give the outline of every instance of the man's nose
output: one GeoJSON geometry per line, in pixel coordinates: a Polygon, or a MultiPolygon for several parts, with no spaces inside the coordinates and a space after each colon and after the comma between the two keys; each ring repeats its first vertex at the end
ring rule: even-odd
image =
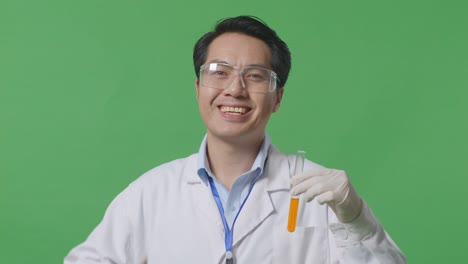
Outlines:
{"type": "Polygon", "coordinates": [[[236,97],[237,96],[245,96],[247,92],[247,89],[246,84],[244,80],[241,75],[236,75],[238,76],[235,76],[230,85],[225,89],[225,93],[236,97]]]}

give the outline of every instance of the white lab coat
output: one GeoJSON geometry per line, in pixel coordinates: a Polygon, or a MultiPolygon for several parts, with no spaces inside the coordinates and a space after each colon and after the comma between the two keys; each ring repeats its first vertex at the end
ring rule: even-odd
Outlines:
{"type": "MultiPolygon", "coordinates": [[[[65,264],[80,263],[126,263],[183,264],[187,263],[204,264],[225,263],[224,229],[223,224],[209,185],[204,184],[197,174],[197,153],[186,158],[173,161],[155,168],[140,177],[114,199],[101,222],[84,242],[73,249],[65,259],[65,264]]],[[[406,263],[406,259],[365,205],[362,214],[350,224],[340,224],[331,210],[325,205],[320,205],[314,201],[307,203],[301,199],[296,231],[290,234],[286,229],[290,197],[288,156],[279,152],[274,146],[270,146],[268,159],[265,165],[264,173],[254,186],[250,195],[238,217],[234,226],[233,255],[237,264],[247,264],[276,263],[280,264],[323,263],[406,263]]],[[[320,166],[307,160],[305,169],[320,166]]]]}

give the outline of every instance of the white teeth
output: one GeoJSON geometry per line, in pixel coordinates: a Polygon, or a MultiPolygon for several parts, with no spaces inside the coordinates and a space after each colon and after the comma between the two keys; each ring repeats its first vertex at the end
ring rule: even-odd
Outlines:
{"type": "Polygon", "coordinates": [[[243,107],[234,107],[226,106],[222,106],[220,109],[221,111],[225,113],[227,112],[239,114],[243,114],[246,113],[247,109],[243,107]]]}

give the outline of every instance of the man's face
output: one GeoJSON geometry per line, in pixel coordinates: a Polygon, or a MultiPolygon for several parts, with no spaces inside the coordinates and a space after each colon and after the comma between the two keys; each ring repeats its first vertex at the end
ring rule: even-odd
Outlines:
{"type": "MultiPolygon", "coordinates": [[[[235,78],[231,85],[225,89],[218,89],[202,86],[197,79],[196,84],[197,99],[201,116],[207,128],[209,137],[216,137],[219,139],[232,142],[243,142],[247,143],[254,142],[263,139],[265,128],[272,112],[276,112],[279,107],[283,92],[283,87],[278,87],[279,91],[263,93],[253,93],[248,91],[243,87],[239,78],[235,78]]],[[[216,62],[223,62],[234,66],[243,67],[251,65],[259,65],[266,68],[271,69],[271,52],[269,47],[262,41],[253,37],[238,33],[225,33],[214,39],[209,46],[205,63],[216,62]]]]}

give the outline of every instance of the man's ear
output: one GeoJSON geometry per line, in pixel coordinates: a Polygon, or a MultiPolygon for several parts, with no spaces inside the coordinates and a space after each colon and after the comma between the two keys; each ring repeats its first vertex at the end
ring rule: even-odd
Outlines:
{"type": "Polygon", "coordinates": [[[284,91],[284,89],[282,86],[277,92],[276,100],[273,110],[273,112],[277,112],[280,106],[284,91]]]}
{"type": "Polygon", "coordinates": [[[199,81],[197,77],[195,80],[196,97],[198,101],[199,93],[199,81]]]}

